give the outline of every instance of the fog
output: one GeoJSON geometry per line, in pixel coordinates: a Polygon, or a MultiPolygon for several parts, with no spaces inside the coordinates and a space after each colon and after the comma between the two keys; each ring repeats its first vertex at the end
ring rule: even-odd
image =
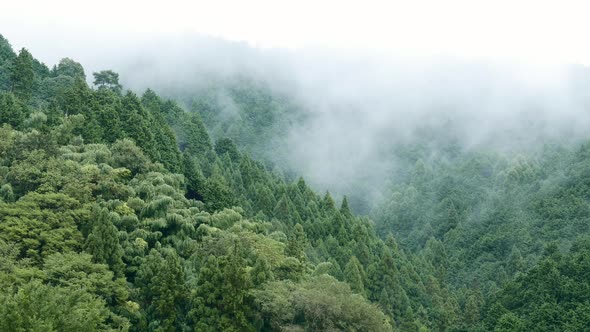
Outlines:
{"type": "Polygon", "coordinates": [[[140,93],[149,87],[164,95],[176,99],[188,108],[190,98],[213,86],[221,87],[218,97],[220,114],[229,121],[240,116],[230,94],[223,92],[224,84],[238,77],[248,77],[296,105],[306,115],[303,122],[295,122],[272,143],[260,142],[262,148],[273,149],[272,161],[303,176],[318,189],[328,189],[340,194],[354,195],[360,189],[367,200],[376,199],[398,168],[395,148],[419,140],[439,147],[452,142],[464,150],[490,150],[506,153],[517,153],[536,149],[553,142],[571,143],[586,139],[590,130],[590,70],[584,66],[572,64],[544,64],[470,57],[401,56],[391,52],[373,52],[350,49],[303,48],[299,49],[256,48],[244,43],[203,36],[176,35],[137,39],[132,42],[119,41],[106,48],[88,46],[70,49],[74,54],[62,54],[75,58],[87,68],[87,74],[100,69],[112,69],[119,72],[124,86],[140,93]]]}

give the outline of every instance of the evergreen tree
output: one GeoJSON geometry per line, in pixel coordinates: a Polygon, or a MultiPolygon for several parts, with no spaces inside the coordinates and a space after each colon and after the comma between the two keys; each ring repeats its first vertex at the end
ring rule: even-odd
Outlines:
{"type": "Polygon", "coordinates": [[[183,314],[186,303],[185,274],[179,257],[175,250],[168,248],[161,249],[152,249],[140,267],[135,282],[140,291],[139,296],[141,306],[144,312],[144,322],[148,330],[167,331],[175,331],[182,330],[184,319],[183,314]]]}
{"type": "Polygon", "coordinates": [[[259,286],[268,281],[274,281],[274,275],[272,271],[271,266],[268,261],[264,256],[259,256],[261,257],[257,257],[256,262],[253,267],[250,271],[250,279],[255,286],[259,286]]]}
{"type": "Polygon", "coordinates": [[[360,294],[364,294],[364,288],[363,277],[361,271],[362,271],[362,267],[360,263],[356,257],[352,256],[348,262],[345,267],[344,274],[346,282],[350,285],[352,290],[356,293],[360,294]]]}
{"type": "Polygon", "coordinates": [[[99,89],[107,89],[119,94],[121,93],[122,87],[119,81],[119,74],[111,70],[104,70],[102,71],[93,73],[94,79],[93,85],[97,85],[99,89]]]}
{"type": "Polygon", "coordinates": [[[94,212],[94,218],[92,231],[88,236],[86,243],[86,249],[93,257],[94,262],[108,265],[111,270],[115,273],[115,277],[122,277],[124,274],[124,265],[122,259],[123,252],[118,237],[118,231],[113,222],[113,216],[106,209],[102,208],[94,212]]]}
{"type": "Polygon", "coordinates": [[[297,223],[294,228],[293,234],[290,238],[285,251],[287,255],[297,258],[299,261],[304,262],[305,260],[305,250],[307,241],[305,232],[301,224],[297,223]]]}
{"type": "Polygon", "coordinates": [[[27,111],[24,105],[11,93],[0,93],[0,123],[6,123],[10,125],[14,128],[20,129],[23,125],[25,119],[27,115],[27,111]]]}
{"type": "Polygon", "coordinates": [[[218,156],[222,156],[227,153],[230,157],[230,159],[234,162],[238,162],[240,158],[240,155],[238,151],[236,146],[231,139],[227,138],[222,138],[216,141],[214,149],[218,156]]]}
{"type": "Polygon", "coordinates": [[[11,91],[19,98],[25,102],[28,101],[32,94],[34,86],[35,74],[33,68],[33,57],[26,48],[22,48],[12,65],[10,78],[11,84],[11,91]]]}

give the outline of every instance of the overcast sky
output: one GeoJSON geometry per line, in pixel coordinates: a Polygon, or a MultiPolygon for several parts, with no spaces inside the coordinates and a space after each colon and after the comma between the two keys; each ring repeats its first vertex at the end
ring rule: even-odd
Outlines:
{"type": "Polygon", "coordinates": [[[39,1],[20,0],[3,2],[0,9],[0,33],[10,40],[15,48],[26,46],[37,56],[49,64],[56,63],[64,54],[76,58],[77,52],[129,44],[148,41],[155,36],[187,36],[197,34],[222,37],[226,39],[244,41],[256,46],[293,48],[314,47],[359,49],[405,55],[441,55],[501,59],[510,58],[532,63],[559,62],[590,64],[590,34],[589,5],[586,1],[495,0],[491,1],[461,0],[429,1],[422,0],[388,1],[299,0],[295,1],[263,0],[231,1],[227,0],[199,1],[192,0],[142,1],[105,0],[97,1],[65,0],[39,1]]]}

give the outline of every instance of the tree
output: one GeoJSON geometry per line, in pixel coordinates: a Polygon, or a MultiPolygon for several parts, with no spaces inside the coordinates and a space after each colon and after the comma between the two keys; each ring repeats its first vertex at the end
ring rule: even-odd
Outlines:
{"type": "Polygon", "coordinates": [[[33,68],[33,58],[26,48],[22,48],[14,62],[11,69],[11,74],[10,78],[11,82],[11,91],[19,98],[24,101],[28,101],[32,94],[35,77],[35,74],[33,68]]]}
{"type": "Polygon", "coordinates": [[[203,196],[205,191],[205,182],[206,180],[201,170],[198,160],[194,157],[186,153],[182,153],[183,162],[183,166],[184,174],[186,182],[186,190],[187,188],[186,197],[189,199],[203,200],[203,196]]]}
{"type": "Polygon", "coordinates": [[[253,326],[248,322],[249,309],[246,301],[246,297],[250,283],[248,276],[244,268],[244,263],[240,255],[238,243],[234,241],[230,254],[221,258],[210,256],[206,259],[199,272],[195,291],[193,295],[193,308],[190,313],[191,317],[195,322],[195,329],[199,331],[254,331],[253,326]]]}
{"type": "Polygon", "coordinates": [[[14,128],[19,129],[23,126],[27,114],[27,110],[20,100],[15,97],[13,93],[0,93],[0,123],[6,123],[10,125],[14,128]]]}
{"type": "Polygon", "coordinates": [[[264,256],[258,256],[253,268],[250,271],[250,279],[255,286],[259,286],[268,281],[274,281],[274,275],[272,271],[271,266],[268,261],[264,256]]]}
{"type": "Polygon", "coordinates": [[[83,68],[81,64],[69,58],[63,58],[59,63],[57,67],[54,68],[54,75],[57,76],[62,75],[78,79],[86,80],[86,76],[83,68]]]}
{"type": "Polygon", "coordinates": [[[229,153],[230,159],[234,162],[238,162],[240,157],[240,155],[238,151],[236,146],[232,140],[228,138],[222,138],[218,140],[217,140],[215,144],[215,148],[214,149],[218,156],[222,156],[227,153],[228,155],[229,153]]]}
{"type": "Polygon", "coordinates": [[[179,143],[181,151],[185,151],[190,154],[196,156],[204,156],[212,147],[210,138],[207,132],[207,130],[200,117],[197,113],[190,113],[181,120],[180,126],[182,126],[182,135],[179,139],[179,143]]]}
{"type": "Polygon", "coordinates": [[[204,184],[203,197],[204,201],[209,209],[209,210],[214,211],[223,210],[221,209],[231,207],[234,203],[234,198],[230,189],[226,181],[221,174],[217,169],[211,177],[207,178],[204,184]]]}
{"type": "Polygon", "coordinates": [[[306,235],[304,230],[301,224],[297,223],[295,226],[286,248],[285,251],[287,255],[297,258],[299,261],[304,262],[305,260],[305,249],[307,240],[306,239],[306,235]]]}
{"type": "Polygon", "coordinates": [[[364,289],[363,276],[361,272],[362,271],[362,267],[360,263],[356,257],[352,256],[347,264],[346,264],[344,272],[346,282],[351,286],[352,291],[358,294],[364,294],[364,289]]]}
{"type": "Polygon", "coordinates": [[[122,89],[122,85],[119,82],[119,74],[111,70],[104,70],[102,71],[93,73],[94,79],[93,84],[97,86],[100,89],[107,89],[112,91],[116,93],[120,93],[122,89]]]}
{"type": "Polygon", "coordinates": [[[127,330],[126,326],[116,326],[111,319],[111,315],[103,300],[87,292],[83,288],[75,287],[54,287],[42,284],[39,280],[33,280],[22,286],[16,293],[0,292],[0,300],[3,304],[0,308],[0,330],[5,331],[58,331],[71,332],[82,331],[127,330]]]}
{"type": "Polygon", "coordinates": [[[149,330],[166,331],[177,331],[183,329],[184,313],[185,311],[183,307],[186,301],[185,274],[180,258],[175,250],[170,248],[164,248],[160,249],[152,249],[140,267],[136,279],[136,284],[140,291],[139,299],[147,321],[149,330]]]}
{"type": "Polygon", "coordinates": [[[10,68],[14,60],[17,56],[13,50],[8,40],[6,40],[0,33],[0,91],[6,91],[10,90],[10,68]]]}
{"type": "Polygon", "coordinates": [[[342,201],[340,209],[340,213],[345,216],[348,217],[352,216],[349,206],[347,197],[345,195],[342,201]]]}
{"type": "Polygon", "coordinates": [[[107,264],[114,273],[116,277],[124,277],[124,265],[122,259],[123,251],[118,238],[118,231],[112,222],[115,216],[114,214],[110,214],[107,209],[101,208],[94,211],[94,218],[93,227],[91,232],[88,236],[86,243],[86,249],[93,257],[93,262],[98,263],[107,264]]]}
{"type": "Polygon", "coordinates": [[[228,257],[223,270],[223,280],[224,278],[222,307],[226,314],[229,318],[231,323],[227,322],[224,323],[225,326],[223,330],[246,331],[254,331],[253,327],[248,321],[249,309],[246,301],[246,297],[251,284],[247,274],[244,268],[245,264],[241,256],[239,242],[235,240],[231,251],[228,257]]]}

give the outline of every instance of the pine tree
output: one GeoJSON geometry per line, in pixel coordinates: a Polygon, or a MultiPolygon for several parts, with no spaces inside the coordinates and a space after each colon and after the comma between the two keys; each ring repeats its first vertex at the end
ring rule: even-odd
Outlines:
{"type": "Polygon", "coordinates": [[[186,181],[187,192],[186,193],[186,197],[190,199],[203,200],[203,196],[205,188],[205,182],[206,180],[201,170],[198,160],[194,157],[184,152],[182,155],[183,160],[183,164],[184,174],[186,181]]]}
{"type": "Polygon", "coordinates": [[[235,201],[231,190],[222,174],[220,167],[215,167],[212,175],[208,178],[206,180],[204,184],[203,197],[204,201],[208,208],[212,211],[222,210],[222,209],[231,207],[234,205],[235,201]]]}
{"type": "Polygon", "coordinates": [[[273,211],[273,216],[279,220],[293,225],[297,223],[301,222],[301,220],[291,201],[287,195],[283,194],[281,198],[277,203],[273,211]]]}
{"type": "Polygon", "coordinates": [[[161,249],[152,249],[140,267],[135,282],[140,291],[140,298],[142,307],[145,313],[148,324],[148,330],[167,331],[175,331],[182,330],[183,314],[185,312],[183,307],[186,301],[185,274],[179,257],[175,249],[168,248],[161,249]]]}
{"type": "Polygon", "coordinates": [[[342,201],[340,209],[340,213],[346,217],[351,217],[352,215],[349,206],[347,196],[344,196],[343,200],[342,201]]]}
{"type": "Polygon", "coordinates": [[[122,87],[119,81],[119,74],[111,70],[104,70],[102,71],[93,73],[94,79],[93,85],[97,85],[99,89],[108,89],[118,94],[120,94],[122,87]]]}
{"type": "Polygon", "coordinates": [[[326,192],[326,193],[322,202],[322,207],[326,212],[331,213],[336,210],[335,203],[329,192],[326,192]]]}
{"type": "Polygon", "coordinates": [[[194,325],[196,331],[214,331],[219,329],[221,324],[219,322],[221,313],[218,307],[223,298],[223,287],[224,281],[217,257],[210,255],[205,260],[199,270],[196,283],[191,294],[191,303],[192,307],[189,313],[190,318],[194,325]]]}
{"type": "Polygon", "coordinates": [[[183,137],[179,140],[181,151],[185,151],[190,154],[196,156],[202,156],[212,149],[211,141],[205,126],[197,113],[189,113],[181,124],[183,127],[183,137]]]}
{"type": "Polygon", "coordinates": [[[153,160],[159,160],[160,158],[159,152],[156,148],[156,144],[152,130],[150,127],[150,121],[148,117],[148,113],[144,110],[138,97],[132,92],[128,91],[122,99],[122,109],[120,116],[121,125],[126,136],[134,140],[138,147],[139,147],[153,160]]]}
{"type": "Polygon", "coordinates": [[[35,74],[33,68],[33,57],[26,48],[22,48],[14,62],[11,69],[10,82],[11,80],[11,91],[19,98],[24,101],[28,101],[32,94],[34,86],[35,74]]]}
{"type": "Polygon", "coordinates": [[[253,267],[250,271],[250,278],[252,282],[255,286],[259,286],[268,281],[274,281],[274,276],[272,271],[271,266],[268,261],[264,256],[258,256],[253,267]]]}
{"type": "Polygon", "coordinates": [[[234,162],[238,162],[240,158],[240,155],[238,151],[236,146],[232,140],[228,138],[222,138],[216,141],[214,149],[217,154],[217,155],[221,157],[227,153],[232,161],[234,162]]]}
{"type": "Polygon", "coordinates": [[[107,209],[101,208],[94,212],[94,218],[93,227],[91,232],[88,236],[86,244],[86,249],[93,257],[93,262],[98,263],[107,264],[111,270],[115,273],[115,277],[122,277],[124,274],[124,265],[122,259],[123,251],[118,238],[118,231],[113,222],[114,216],[109,213],[107,209]]]}
{"type": "Polygon", "coordinates": [[[356,293],[360,294],[364,294],[364,286],[362,268],[358,259],[353,255],[348,262],[345,267],[344,274],[346,282],[350,285],[352,290],[356,293]]]}
{"type": "Polygon", "coordinates": [[[286,254],[296,258],[303,262],[305,261],[305,257],[306,237],[305,232],[301,224],[297,223],[294,228],[293,233],[289,239],[286,249],[286,254]]]}
{"type": "Polygon", "coordinates": [[[235,239],[232,251],[227,258],[223,272],[223,280],[224,278],[223,290],[224,296],[221,304],[225,314],[229,317],[229,321],[224,322],[225,327],[224,330],[228,330],[227,326],[236,331],[254,331],[248,320],[249,309],[245,301],[248,290],[251,286],[249,278],[244,268],[245,264],[241,256],[239,242],[235,239]]]}
{"type": "Polygon", "coordinates": [[[16,98],[12,93],[0,93],[0,124],[6,123],[12,126],[13,128],[18,129],[22,128],[24,122],[27,115],[27,111],[25,107],[20,100],[16,98]]]}
{"type": "Polygon", "coordinates": [[[273,215],[273,211],[275,206],[276,206],[276,202],[274,197],[270,189],[266,186],[262,184],[256,184],[256,197],[255,206],[257,210],[261,210],[265,215],[269,216],[273,215]]]}

